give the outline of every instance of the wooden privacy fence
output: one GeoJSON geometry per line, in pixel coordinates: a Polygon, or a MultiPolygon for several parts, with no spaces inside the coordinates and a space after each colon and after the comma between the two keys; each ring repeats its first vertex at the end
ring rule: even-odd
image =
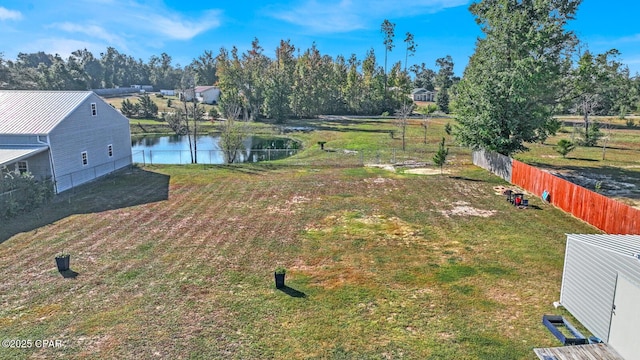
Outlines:
{"type": "Polygon", "coordinates": [[[548,194],[550,203],[569,213],[610,234],[640,234],[640,210],[631,207],[618,201],[609,198],[529,165],[513,159],[512,166],[512,183],[540,197],[545,190],[548,194]]]}
{"type": "Polygon", "coordinates": [[[550,203],[567,212],[610,234],[631,234],[640,235],[640,210],[609,198],[534,167],[501,155],[485,151],[474,151],[473,156],[474,164],[486,169],[508,181],[538,196],[542,196],[545,191],[549,194],[550,203]]]}

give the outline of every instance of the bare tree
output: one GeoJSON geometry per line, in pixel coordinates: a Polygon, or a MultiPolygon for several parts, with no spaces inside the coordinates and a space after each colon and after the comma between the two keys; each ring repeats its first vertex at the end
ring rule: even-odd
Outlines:
{"type": "Polygon", "coordinates": [[[191,71],[186,71],[181,82],[181,98],[183,106],[182,111],[178,112],[182,117],[185,130],[188,137],[188,142],[190,151],[191,163],[197,163],[197,149],[198,123],[204,119],[205,112],[203,106],[197,101],[195,90],[195,82],[194,77],[191,71]]]}
{"type": "Polygon", "coordinates": [[[424,136],[423,143],[427,145],[427,132],[428,124],[431,119],[431,115],[437,110],[437,106],[434,104],[428,104],[426,105],[418,108],[418,112],[423,115],[423,119],[421,125],[423,127],[424,133],[423,131],[424,136]]]}
{"type": "Polygon", "coordinates": [[[237,102],[231,102],[227,101],[223,109],[224,111],[225,120],[219,123],[218,127],[219,127],[221,137],[220,140],[220,145],[224,154],[225,160],[228,164],[234,163],[237,159],[239,151],[242,149],[244,139],[248,133],[246,123],[238,119],[242,111],[242,106],[237,102]]]}
{"type": "Polygon", "coordinates": [[[601,126],[604,130],[605,134],[601,139],[603,140],[603,145],[602,160],[605,160],[606,152],[607,145],[610,140],[611,142],[612,134],[612,130],[613,126],[610,120],[608,122],[601,126]]]}
{"type": "Polygon", "coordinates": [[[408,118],[413,111],[415,106],[413,103],[409,104],[404,103],[396,112],[397,118],[395,122],[397,127],[399,127],[401,131],[402,141],[402,150],[405,151],[406,149],[406,132],[408,124],[408,118]]]}

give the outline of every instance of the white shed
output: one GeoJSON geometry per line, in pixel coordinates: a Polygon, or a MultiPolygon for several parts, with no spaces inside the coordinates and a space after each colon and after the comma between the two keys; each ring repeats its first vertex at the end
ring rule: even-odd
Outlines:
{"type": "Polygon", "coordinates": [[[631,235],[567,234],[567,240],[560,303],[593,334],[607,343],[627,360],[640,359],[640,342],[638,337],[640,333],[640,235],[631,235]]]}

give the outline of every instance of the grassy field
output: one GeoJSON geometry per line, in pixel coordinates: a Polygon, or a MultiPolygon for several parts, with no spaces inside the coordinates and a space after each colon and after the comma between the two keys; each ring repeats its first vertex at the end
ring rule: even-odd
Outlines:
{"type": "MultiPolygon", "coordinates": [[[[596,229],[532,197],[530,210],[515,210],[498,191],[507,183],[471,165],[469,151],[452,146],[448,174],[425,176],[374,168],[268,165],[136,167],[58,196],[53,204],[0,226],[0,339],[59,340],[65,344],[60,348],[1,349],[3,359],[43,358],[278,359],[536,359],[531,348],[561,345],[541,324],[542,314],[567,314],[551,305],[559,297],[566,233],[598,233],[596,229]],[[64,278],[55,268],[54,256],[62,250],[71,254],[71,271],[64,278]],[[280,265],[287,267],[286,289],[274,289],[273,270],[280,265]]],[[[316,120],[317,131],[292,134],[306,145],[299,157],[320,158],[330,153],[317,150],[316,141],[326,141],[328,149],[370,150],[397,147],[401,140],[388,136],[393,126],[383,121],[316,120]]],[[[410,149],[428,164],[447,119],[435,119],[429,129],[429,146],[421,143],[422,132],[417,123],[409,130],[410,149]]]]}
{"type": "Polygon", "coordinates": [[[64,349],[6,349],[2,358],[48,357],[71,358],[302,358],[533,359],[532,347],[559,345],[540,323],[542,314],[555,312],[551,303],[558,298],[566,232],[596,232],[592,228],[532,198],[535,209],[515,210],[493,188],[505,184],[481,170],[467,166],[456,167],[450,176],[402,175],[372,168],[273,168],[247,165],[236,167],[171,167],[135,169],[90,185],[56,203],[53,211],[38,211],[2,229],[2,309],[0,313],[0,338],[63,340],[64,349]],[[77,278],[64,280],[54,267],[54,254],[63,250],[72,253],[71,267],[77,278]],[[278,292],[273,286],[273,269],[279,265],[287,266],[287,289],[278,292]]]}

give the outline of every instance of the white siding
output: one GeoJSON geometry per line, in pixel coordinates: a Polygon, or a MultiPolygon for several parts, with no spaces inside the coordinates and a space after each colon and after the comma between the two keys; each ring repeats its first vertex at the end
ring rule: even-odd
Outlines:
{"type": "Polygon", "coordinates": [[[615,292],[616,277],[618,272],[635,281],[640,283],[640,261],[633,255],[640,252],[640,236],[632,235],[586,235],[568,234],[560,302],[568,310],[592,333],[606,342],[608,338],[611,319],[611,313],[615,292]]]}
{"type": "Polygon", "coordinates": [[[75,110],[50,133],[50,141],[58,192],[63,191],[106,174],[112,171],[130,164],[131,154],[131,144],[128,120],[108,104],[95,95],[92,95],[75,110]],[[83,167],[81,153],[85,151],[88,155],[89,163],[83,167]],[[97,109],[97,116],[91,116],[91,103],[96,103],[97,109]],[[113,144],[113,157],[109,157],[107,149],[109,144],[113,144]]]}
{"type": "Polygon", "coordinates": [[[4,134],[0,134],[0,146],[24,145],[42,145],[43,143],[38,141],[38,136],[34,135],[17,135],[13,134],[9,135],[4,134]]]}

